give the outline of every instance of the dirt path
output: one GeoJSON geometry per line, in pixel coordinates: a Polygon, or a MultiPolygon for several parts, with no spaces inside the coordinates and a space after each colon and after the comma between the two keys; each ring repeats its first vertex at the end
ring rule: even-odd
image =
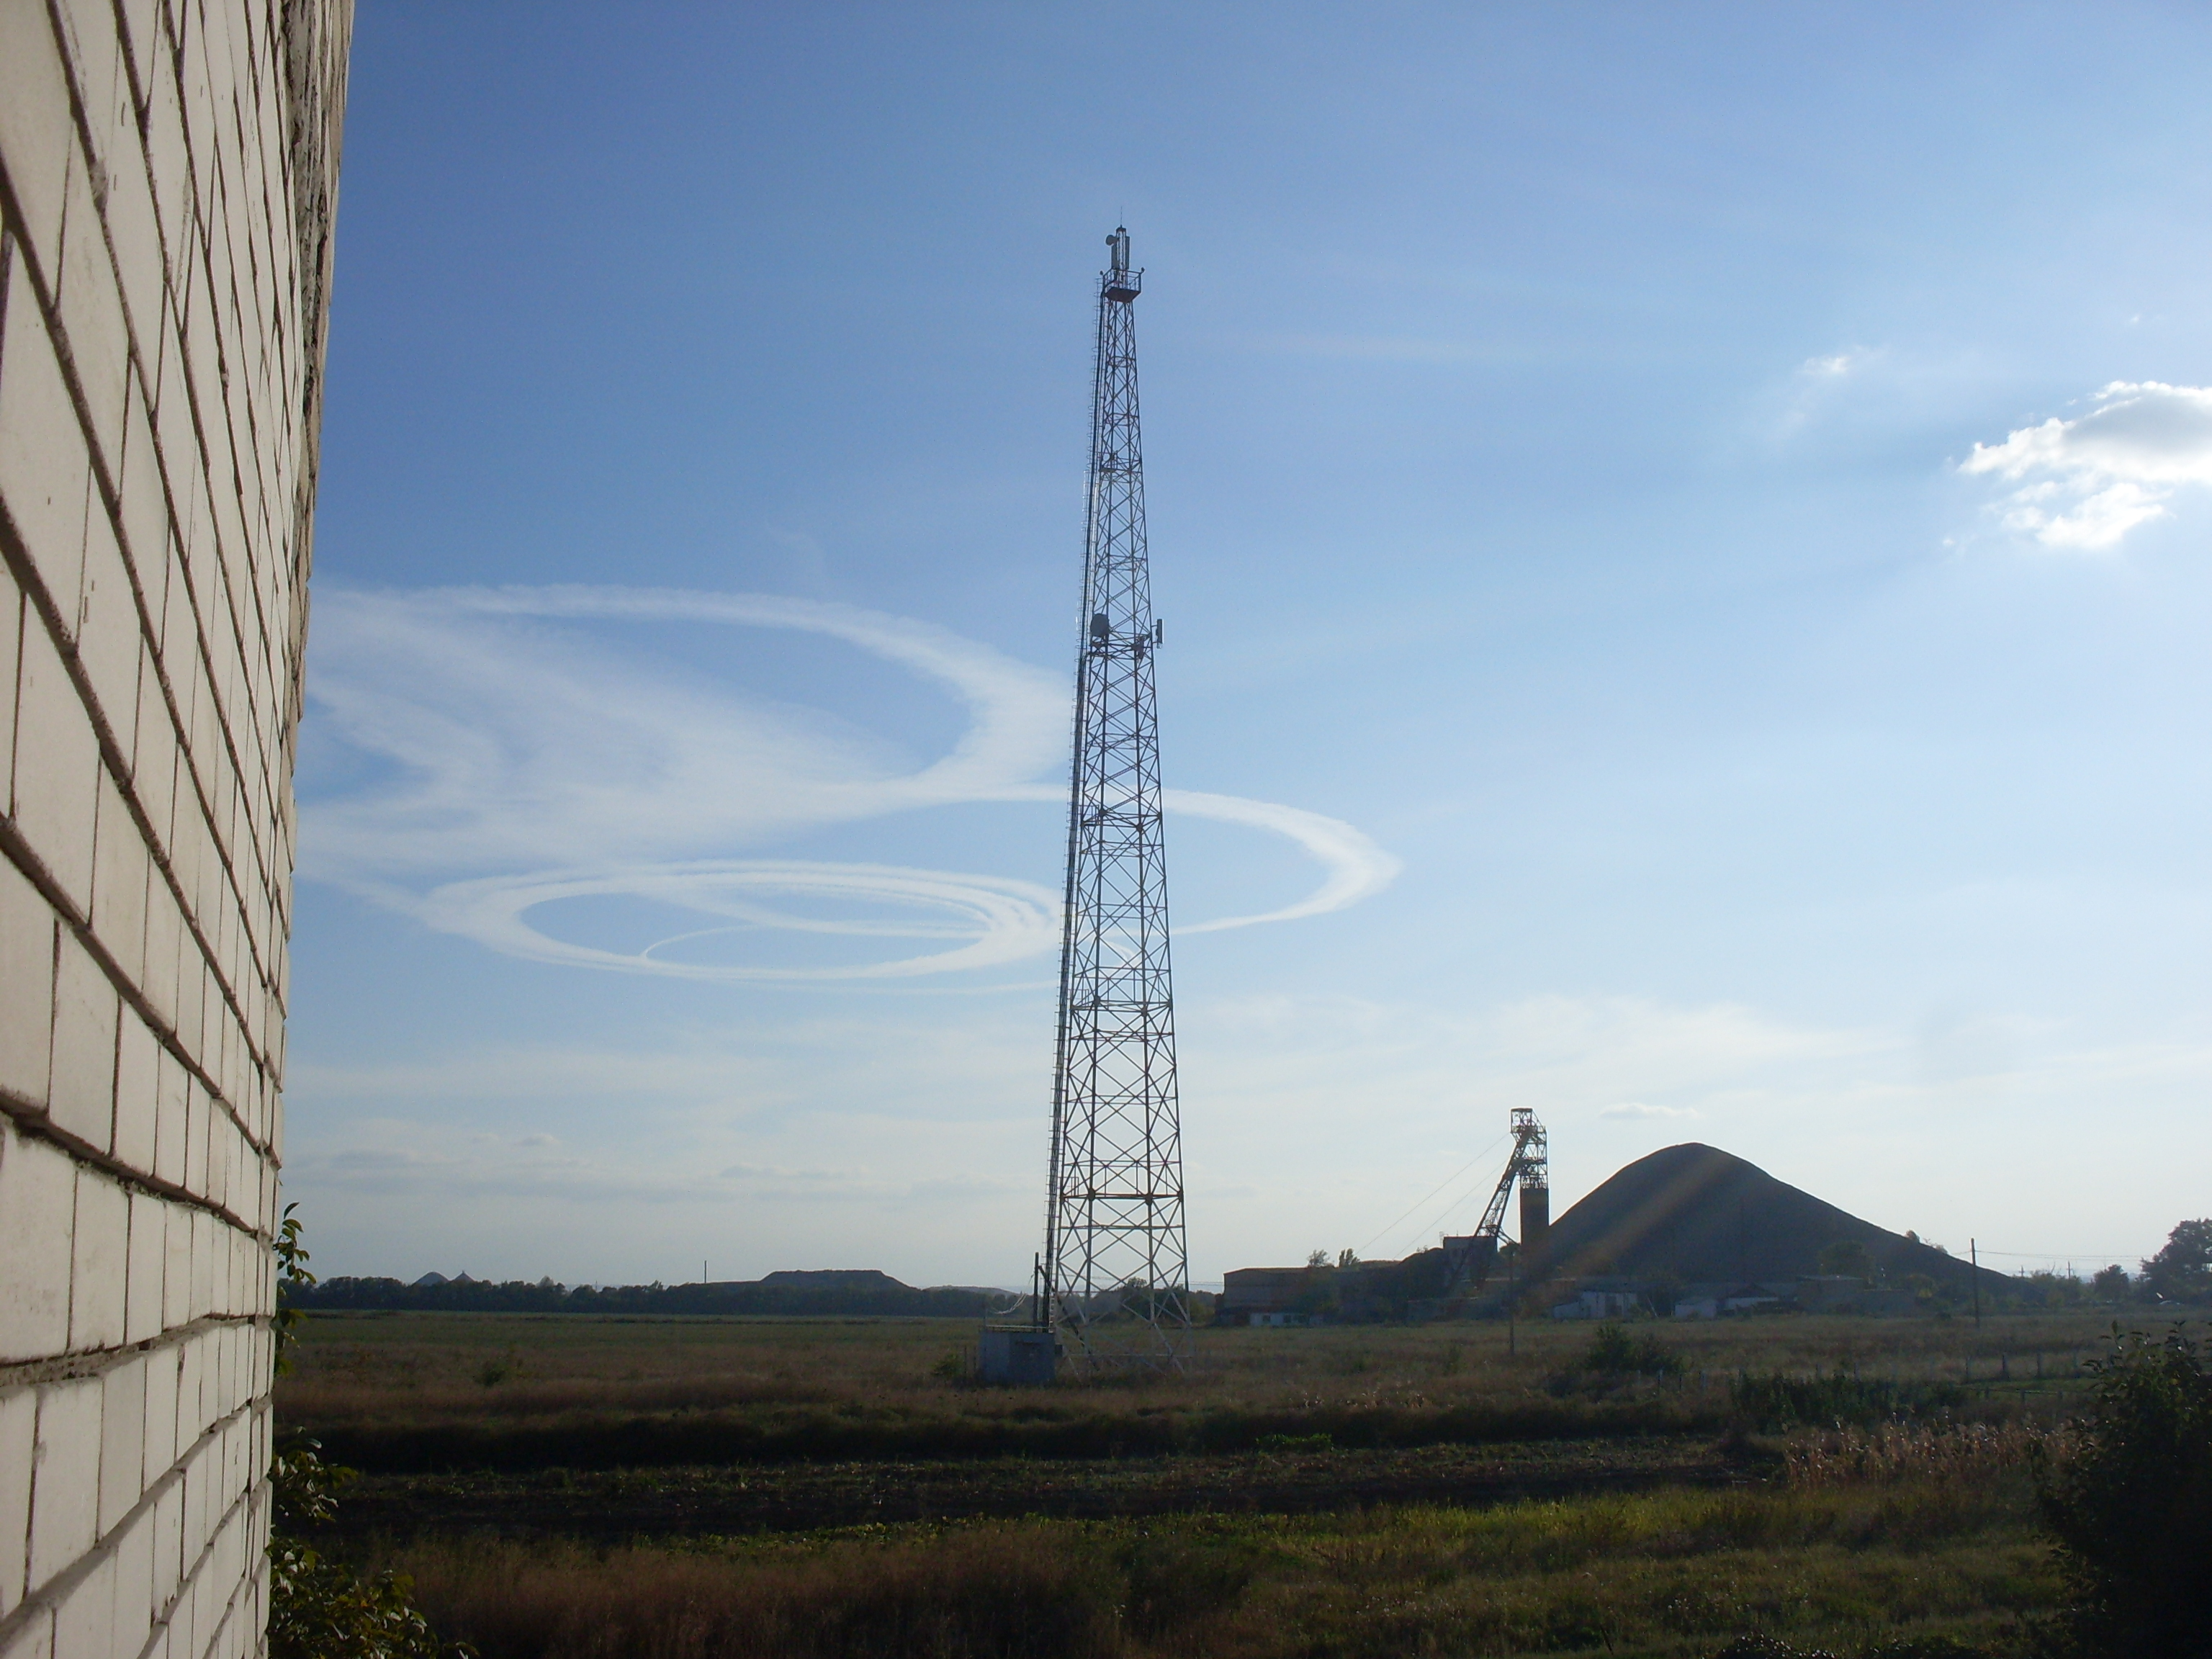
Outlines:
{"type": "Polygon", "coordinates": [[[338,1526],[349,1536],[483,1530],[511,1536],[558,1534],[596,1539],[738,1534],[887,1522],[1032,1515],[1091,1518],[1191,1512],[1309,1513],[1387,1504],[1476,1504],[1670,1485],[1717,1485],[1756,1480],[1755,1470],[1723,1457],[1705,1437],[1650,1437],[1601,1441],[1079,1462],[1024,1461],[760,1466],[617,1472],[365,1477],[344,1494],[338,1526]]]}

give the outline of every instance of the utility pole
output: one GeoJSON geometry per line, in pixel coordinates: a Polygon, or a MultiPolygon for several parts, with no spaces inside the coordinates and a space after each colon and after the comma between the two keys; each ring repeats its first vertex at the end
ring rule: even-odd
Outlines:
{"type": "Polygon", "coordinates": [[[1978,1331],[1981,1324],[1981,1311],[1978,1278],[1978,1241],[1970,1237],[1970,1261],[1974,1323],[1978,1331]]]}
{"type": "Polygon", "coordinates": [[[1049,1320],[1064,1355],[1089,1372],[1143,1364],[1182,1369],[1191,1349],[1188,1267],[1153,664],[1164,632],[1151,605],[1133,325],[1143,272],[1131,265],[1128,232],[1116,228],[1097,291],[1093,422],[1074,725],[1044,1265],[1049,1320]]]}

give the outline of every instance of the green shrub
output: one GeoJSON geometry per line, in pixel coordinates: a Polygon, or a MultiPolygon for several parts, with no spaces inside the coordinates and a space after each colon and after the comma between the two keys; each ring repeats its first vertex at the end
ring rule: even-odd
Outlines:
{"type": "Polygon", "coordinates": [[[2162,1340],[2115,1327],[2112,1352],[2093,1365],[2098,1381],[2071,1455],[2049,1466],[2038,1494],[2041,1517],[2058,1544],[2064,1570],[2078,1600],[2068,1620],[2072,1643],[2081,1654],[2134,1659],[2173,1659],[2212,1654],[2212,1379],[2204,1350],[2178,1327],[2162,1340]]]}
{"type": "MultiPolygon", "coordinates": [[[[336,1516],[337,1492],[356,1477],[355,1470],[325,1463],[318,1442],[300,1439],[277,1449],[269,1470],[271,1504],[270,1619],[267,1650],[270,1659],[475,1659],[466,1644],[442,1644],[411,1601],[411,1584],[406,1577],[386,1571],[365,1578],[342,1562],[327,1561],[298,1534],[304,1529],[325,1525],[336,1516]]],[[[287,1206],[271,1248],[282,1285],[313,1287],[295,1206],[287,1206]]],[[[273,1321],[276,1371],[288,1370],[301,1310],[282,1304],[273,1321]]]]}
{"type": "Polygon", "coordinates": [[[1233,1540],[1187,1538],[1172,1534],[1141,1535],[1123,1552],[1121,1564],[1127,1584],[1123,1603],[1125,1621],[1139,1636],[1155,1639],[1206,1614],[1232,1607],[1250,1582],[1259,1564],[1260,1552],[1253,1546],[1233,1540]]]}
{"type": "Polygon", "coordinates": [[[269,1644],[270,1659],[472,1659],[472,1650],[461,1644],[442,1644],[411,1601],[412,1585],[405,1577],[387,1571],[365,1578],[342,1562],[326,1560],[297,1534],[302,1528],[325,1524],[335,1516],[337,1492],[355,1476],[353,1471],[325,1464],[314,1442],[298,1443],[272,1460],[270,1477],[273,1499],[269,1644]]]}
{"type": "Polygon", "coordinates": [[[1579,1363],[1583,1369],[1600,1375],[1670,1376],[1680,1375],[1686,1367],[1680,1358],[1649,1333],[1638,1342],[1618,1323],[1601,1324],[1579,1363]]]}
{"type": "Polygon", "coordinates": [[[1936,1382],[1896,1381],[1850,1376],[1839,1368],[1829,1375],[1800,1377],[1778,1373],[1741,1375],[1731,1384],[1731,1402],[1738,1415],[1764,1429],[1782,1430],[1802,1425],[1866,1424],[1915,1419],[1965,1405],[1966,1392],[1958,1385],[1936,1382]]]}

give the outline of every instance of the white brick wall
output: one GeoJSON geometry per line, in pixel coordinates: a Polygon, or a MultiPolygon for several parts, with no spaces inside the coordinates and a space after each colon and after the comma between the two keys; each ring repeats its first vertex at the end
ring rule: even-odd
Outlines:
{"type": "Polygon", "coordinates": [[[0,1659],[252,1655],[264,1648],[271,1273],[293,827],[289,777],[299,705],[325,314],[350,0],[0,0],[0,1659]]]}

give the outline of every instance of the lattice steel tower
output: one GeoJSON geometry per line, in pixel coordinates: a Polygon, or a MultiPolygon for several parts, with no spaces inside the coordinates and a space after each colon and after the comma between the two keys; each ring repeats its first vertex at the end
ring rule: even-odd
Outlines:
{"type": "Polygon", "coordinates": [[[1048,1315],[1067,1359],[1090,1370],[1140,1364],[1181,1367],[1190,1349],[1188,1273],[1153,669],[1163,633],[1150,601],[1133,313],[1142,275],[1130,265],[1127,231],[1117,228],[1098,289],[1093,423],[1075,718],[1046,1245],[1042,1267],[1048,1315]]]}

